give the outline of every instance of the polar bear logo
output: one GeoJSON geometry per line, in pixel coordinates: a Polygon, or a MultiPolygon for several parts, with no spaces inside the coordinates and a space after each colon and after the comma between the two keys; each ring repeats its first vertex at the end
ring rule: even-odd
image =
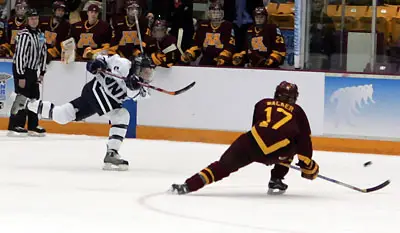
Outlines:
{"type": "Polygon", "coordinates": [[[370,104],[375,104],[375,101],[373,99],[373,93],[374,91],[372,83],[368,85],[364,85],[348,87],[341,88],[335,91],[330,97],[330,103],[337,103],[336,106],[334,115],[335,127],[337,128],[341,124],[347,123],[349,125],[354,126],[353,122],[355,122],[356,117],[359,113],[359,109],[370,104]]]}

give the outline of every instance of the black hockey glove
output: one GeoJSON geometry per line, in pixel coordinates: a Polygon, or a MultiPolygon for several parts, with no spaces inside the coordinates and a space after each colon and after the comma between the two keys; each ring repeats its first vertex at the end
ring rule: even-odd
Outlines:
{"type": "Polygon", "coordinates": [[[135,75],[130,75],[130,77],[129,75],[125,81],[127,88],[129,88],[131,90],[136,90],[140,89],[141,85],[137,82],[144,82],[144,80],[142,78],[135,75]]]}
{"type": "Polygon", "coordinates": [[[96,59],[92,61],[87,62],[87,66],[86,67],[87,71],[93,74],[98,74],[96,73],[100,70],[104,70],[107,69],[107,64],[105,60],[106,59],[100,58],[102,59],[96,59]]]}

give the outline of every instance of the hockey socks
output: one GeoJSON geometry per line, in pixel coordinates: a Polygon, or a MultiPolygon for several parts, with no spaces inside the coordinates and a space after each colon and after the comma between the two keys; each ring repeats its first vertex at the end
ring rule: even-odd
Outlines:
{"type": "Polygon", "coordinates": [[[52,119],[53,112],[54,106],[55,105],[48,101],[34,100],[30,100],[27,104],[27,109],[39,115],[43,118],[48,119],[52,119]]]}
{"type": "Polygon", "coordinates": [[[198,173],[187,179],[185,183],[186,183],[190,192],[196,191],[200,189],[206,185],[211,183],[216,182],[228,176],[229,176],[230,172],[221,165],[220,161],[216,161],[205,168],[198,173]]]}

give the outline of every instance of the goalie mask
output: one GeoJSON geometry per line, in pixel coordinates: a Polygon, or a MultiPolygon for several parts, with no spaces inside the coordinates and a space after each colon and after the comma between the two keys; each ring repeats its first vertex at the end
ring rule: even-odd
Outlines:
{"type": "Polygon", "coordinates": [[[223,8],[221,4],[217,2],[212,2],[209,7],[208,14],[208,16],[211,22],[214,23],[221,23],[223,20],[224,16],[224,12],[223,8]]]}
{"type": "Polygon", "coordinates": [[[274,99],[287,103],[291,104],[295,104],[297,100],[299,94],[298,92],[298,88],[296,84],[291,83],[284,81],[277,86],[275,92],[274,99]]]}
{"type": "Polygon", "coordinates": [[[267,20],[268,14],[265,8],[266,7],[258,7],[254,9],[253,15],[256,27],[257,26],[262,26],[267,20]]]}
{"type": "Polygon", "coordinates": [[[15,12],[17,17],[19,18],[23,18],[25,15],[27,11],[28,7],[28,5],[26,1],[24,0],[17,0],[15,4],[15,12]]]}
{"type": "Polygon", "coordinates": [[[136,57],[135,56],[131,70],[131,74],[133,74],[137,76],[142,78],[145,82],[150,83],[152,80],[154,72],[155,65],[152,62],[152,61],[148,56],[144,55],[140,55],[136,57]]]}
{"type": "Polygon", "coordinates": [[[130,18],[134,18],[135,16],[135,15],[139,18],[141,15],[141,11],[142,11],[140,6],[138,2],[134,0],[128,0],[126,3],[126,12],[128,17],[130,18]]]}
{"type": "Polygon", "coordinates": [[[167,32],[167,22],[165,20],[157,19],[154,23],[152,29],[152,36],[158,41],[162,41],[162,39],[166,36],[167,32]]]}

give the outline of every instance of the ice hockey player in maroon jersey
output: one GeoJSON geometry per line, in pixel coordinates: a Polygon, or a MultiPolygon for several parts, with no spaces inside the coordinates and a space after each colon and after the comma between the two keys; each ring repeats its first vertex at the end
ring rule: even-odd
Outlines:
{"type": "Polygon", "coordinates": [[[64,1],[55,1],[53,4],[53,16],[49,17],[42,17],[40,23],[41,30],[44,31],[46,40],[48,55],[47,54],[48,61],[61,58],[61,42],[65,41],[69,37],[70,31],[70,25],[68,21],[64,19],[64,15],[67,9],[64,1]]]}
{"type": "Polygon", "coordinates": [[[197,59],[201,54],[203,55],[199,63],[201,65],[214,65],[221,66],[230,64],[235,45],[234,31],[230,22],[223,20],[224,16],[224,11],[221,4],[218,2],[212,2],[209,7],[208,15],[209,19],[208,21],[200,22],[193,38],[194,43],[192,47],[185,51],[181,57],[181,61],[187,64],[197,59]]]}
{"type": "Polygon", "coordinates": [[[253,13],[255,23],[248,29],[244,47],[246,49],[239,53],[234,54],[232,61],[233,65],[243,65],[248,62],[250,67],[255,67],[276,68],[283,64],[286,54],[286,48],[284,40],[279,28],[274,24],[267,24],[268,14],[264,7],[257,7],[253,13]]]}
{"type": "Polygon", "coordinates": [[[130,59],[137,56],[141,53],[140,41],[135,20],[135,13],[137,16],[140,30],[140,34],[144,51],[146,53],[148,44],[151,40],[150,34],[150,29],[148,26],[148,22],[147,18],[142,15],[142,8],[138,1],[132,0],[127,0],[125,5],[126,7],[126,15],[113,18],[113,27],[114,31],[112,40],[111,41],[111,47],[108,54],[115,54],[117,53],[121,56],[130,59]]]}
{"type": "Polygon", "coordinates": [[[88,8],[87,12],[88,20],[83,20],[75,24],[71,25],[71,35],[75,40],[76,45],[77,49],[77,59],[84,60],[91,59],[94,54],[102,53],[107,54],[110,47],[110,43],[112,35],[112,30],[109,24],[103,20],[99,19],[100,7],[96,4],[91,4],[88,8]]]}
{"type": "MultiPolygon", "coordinates": [[[[274,98],[266,98],[259,101],[255,106],[251,130],[243,134],[236,139],[224,153],[218,161],[212,163],[202,170],[186,180],[184,184],[173,184],[171,189],[172,193],[184,194],[196,191],[208,184],[218,181],[228,176],[239,169],[255,162],[283,167],[280,163],[290,164],[294,156],[297,154],[302,177],[312,180],[316,178],[319,172],[319,166],[312,158],[313,151],[311,139],[311,131],[307,116],[301,107],[296,102],[298,95],[298,90],[297,85],[284,81],[276,87],[274,98]]],[[[273,194],[280,194],[284,193],[288,186],[281,181],[288,170],[283,169],[271,174],[268,193],[273,194]]]]}
{"type": "Polygon", "coordinates": [[[11,57],[14,55],[16,42],[15,41],[16,36],[17,36],[19,31],[25,28],[26,19],[25,15],[27,11],[28,7],[27,1],[25,0],[17,0],[15,3],[15,16],[11,17],[8,21],[7,33],[3,32],[3,35],[7,34],[7,38],[5,36],[3,41],[5,42],[0,45],[0,55],[1,57],[8,56],[6,57],[11,57]]]}
{"type": "Polygon", "coordinates": [[[169,68],[176,64],[178,58],[180,54],[176,44],[178,40],[174,36],[167,34],[167,21],[160,19],[156,19],[153,24],[152,29],[152,34],[153,40],[148,46],[148,51],[151,55],[152,60],[155,65],[164,67],[169,68]]]}

